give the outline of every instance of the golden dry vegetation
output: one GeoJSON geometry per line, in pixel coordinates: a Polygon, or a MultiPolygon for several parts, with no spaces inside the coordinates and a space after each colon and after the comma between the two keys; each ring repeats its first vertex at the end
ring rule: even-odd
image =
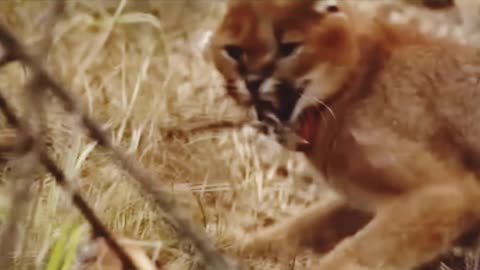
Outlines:
{"type": "MultiPolygon", "coordinates": [[[[227,251],[243,234],[297,212],[319,198],[331,195],[320,180],[304,162],[301,156],[284,151],[249,128],[234,129],[168,136],[170,130],[224,120],[242,120],[247,114],[224,97],[222,82],[211,64],[202,57],[202,50],[209,35],[221,17],[226,1],[214,0],[67,0],[65,15],[54,25],[52,46],[45,57],[45,66],[70,90],[76,94],[89,113],[104,124],[113,140],[156,176],[158,189],[172,192],[186,214],[199,226],[203,228],[219,248],[227,251]]],[[[158,212],[139,190],[136,182],[114,163],[108,155],[82,133],[76,118],[66,114],[54,97],[49,97],[47,139],[50,151],[67,175],[79,179],[76,183],[100,218],[114,233],[133,239],[130,244],[144,248],[161,269],[191,269],[192,259],[191,252],[178,242],[174,231],[163,222],[158,212]]],[[[49,173],[39,172],[31,189],[32,195],[26,216],[20,224],[20,237],[14,256],[16,269],[43,269],[51,256],[52,245],[61,236],[62,228],[70,224],[83,224],[86,230],[81,236],[83,240],[88,241],[88,226],[70,202],[70,198],[55,183],[49,173]]],[[[48,0],[0,0],[0,18],[33,52],[37,51],[43,32],[39,30],[52,1],[48,0]]],[[[26,79],[25,69],[15,61],[0,69],[0,89],[21,113],[26,109],[22,102],[22,87],[26,79]]],[[[2,160],[0,202],[2,223],[6,222],[8,211],[17,209],[10,201],[15,174],[11,173],[19,162],[6,156],[2,160]]],[[[251,262],[258,269],[303,269],[314,257],[306,256],[280,261],[259,259],[251,262]]],[[[0,140],[11,137],[15,132],[2,121],[0,140]]]]}
{"type": "MultiPolygon", "coordinates": [[[[220,18],[224,7],[224,1],[197,0],[125,1],[67,1],[65,15],[53,27],[53,43],[44,65],[66,86],[78,96],[91,115],[103,123],[116,144],[120,145],[156,176],[159,189],[173,192],[177,201],[193,220],[206,231],[220,248],[226,249],[247,230],[252,230],[257,224],[270,223],[282,216],[296,212],[319,195],[299,157],[284,152],[275,145],[259,137],[250,129],[216,131],[173,137],[167,136],[169,130],[222,120],[243,119],[246,114],[223,96],[222,83],[211,65],[203,59],[201,52],[206,38],[220,18]]],[[[54,97],[49,97],[47,120],[49,149],[67,175],[78,177],[77,184],[102,221],[115,233],[138,240],[137,244],[146,249],[149,255],[167,269],[190,269],[191,255],[177,243],[176,235],[162,220],[151,204],[140,192],[134,180],[126,175],[108,156],[83,134],[74,117],[67,115],[54,97]]],[[[71,223],[85,223],[73,206],[68,196],[55,183],[49,174],[39,172],[35,184],[31,189],[34,195],[29,207],[29,214],[21,226],[22,237],[15,255],[16,269],[43,269],[50,255],[51,246],[58,238],[63,227],[71,223]]],[[[0,18],[34,53],[42,37],[41,20],[53,1],[42,0],[0,1],[0,18]]],[[[26,80],[25,69],[18,63],[11,63],[1,69],[0,90],[23,112],[21,86],[26,80]]],[[[8,209],[11,182],[16,180],[8,173],[15,164],[14,160],[3,163],[4,172],[2,176],[4,209],[8,209]]],[[[2,123],[1,136],[7,138],[13,134],[14,130],[2,123]]],[[[85,241],[90,236],[85,232],[85,241]]]]}

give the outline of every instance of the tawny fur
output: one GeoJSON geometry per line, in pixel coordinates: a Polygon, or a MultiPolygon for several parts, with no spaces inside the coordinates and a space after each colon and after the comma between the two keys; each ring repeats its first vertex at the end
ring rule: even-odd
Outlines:
{"type": "Polygon", "coordinates": [[[480,214],[480,51],[448,40],[429,36],[408,25],[393,25],[384,20],[365,16],[342,3],[339,13],[316,17],[312,0],[287,1],[283,0],[233,0],[225,18],[212,40],[212,52],[215,65],[227,80],[241,80],[233,62],[225,60],[221,53],[223,46],[233,44],[245,49],[246,56],[255,71],[272,61],[288,61],[272,59],[272,51],[276,50],[278,41],[269,29],[282,28],[284,37],[290,33],[295,39],[304,43],[305,49],[292,59],[292,63],[275,62],[282,71],[272,73],[293,80],[315,71],[319,79],[309,93],[315,98],[327,102],[331,111],[320,115],[312,148],[306,154],[309,160],[326,178],[339,193],[339,198],[327,203],[318,203],[291,219],[254,234],[239,249],[246,253],[294,253],[305,247],[328,253],[314,269],[320,270],[349,269],[381,270],[412,269],[428,262],[449,249],[459,237],[479,222],[480,214]],[[255,14],[262,14],[266,18],[260,19],[255,14]]]}

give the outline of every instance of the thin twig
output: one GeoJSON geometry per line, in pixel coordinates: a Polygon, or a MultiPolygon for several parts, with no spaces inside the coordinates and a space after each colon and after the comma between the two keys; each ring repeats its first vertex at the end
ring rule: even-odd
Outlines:
{"type": "Polygon", "coordinates": [[[3,66],[13,61],[15,61],[16,58],[10,55],[3,55],[0,59],[0,66],[3,66]]]}
{"type": "MultiPolygon", "coordinates": [[[[231,130],[240,129],[246,126],[251,126],[253,125],[251,120],[245,120],[236,122],[225,120],[226,121],[221,121],[197,125],[189,128],[175,128],[167,129],[165,135],[166,138],[181,137],[187,135],[193,135],[198,133],[207,132],[211,132],[217,130],[231,130]]],[[[179,126],[186,126],[182,124],[179,124],[179,126]]]]}
{"type": "MultiPolygon", "coordinates": [[[[26,139],[24,135],[19,138],[15,138],[9,145],[0,145],[0,151],[23,155],[23,158],[15,160],[14,164],[22,166],[14,170],[18,175],[11,182],[13,186],[10,213],[7,223],[0,237],[2,244],[0,247],[0,269],[9,269],[13,264],[14,253],[18,244],[18,229],[20,222],[26,222],[31,225],[32,220],[28,220],[34,215],[28,213],[28,207],[32,199],[29,188],[34,180],[33,175],[35,173],[31,158],[34,153],[30,151],[33,147],[31,140],[26,139]],[[26,166],[17,163],[27,163],[26,166]]],[[[37,125],[37,135],[42,136],[44,129],[44,112],[42,108],[41,97],[34,94],[39,92],[34,89],[34,85],[32,84],[25,88],[27,99],[25,118],[30,120],[37,125]]],[[[47,22],[44,28],[45,33],[42,41],[37,48],[40,48],[40,55],[44,55],[49,48],[51,43],[51,29],[63,11],[64,4],[62,0],[57,0],[49,10],[45,20],[47,22]]],[[[16,59],[7,53],[0,60],[0,65],[8,63],[16,59]]],[[[36,211],[36,207],[38,203],[38,195],[36,200],[31,211],[36,211]]],[[[34,77],[31,81],[35,81],[34,77]]]]}
{"type": "Polygon", "coordinates": [[[0,24],[0,41],[3,45],[9,54],[22,61],[34,71],[37,73],[41,84],[46,86],[49,90],[63,102],[66,111],[74,114],[78,116],[82,124],[88,130],[90,138],[97,141],[99,145],[109,150],[116,161],[120,163],[121,167],[139,182],[144,191],[153,197],[155,203],[162,211],[169,224],[176,229],[179,237],[191,242],[200,254],[207,267],[217,270],[235,269],[238,266],[233,266],[231,262],[224,256],[218,252],[208,240],[207,236],[199,231],[188,218],[182,216],[170,194],[161,191],[156,187],[160,182],[154,180],[154,177],[119,148],[115,146],[97,122],[89,116],[76,100],[77,100],[72,94],[64,89],[42,66],[39,60],[34,56],[28,53],[23,46],[6,27],[0,24]]]}
{"type": "MultiPolygon", "coordinates": [[[[32,135],[40,142],[39,147],[45,147],[45,141],[47,130],[47,124],[44,106],[45,102],[45,89],[37,86],[37,74],[30,74],[29,82],[28,80],[24,88],[24,110],[23,118],[28,119],[32,135]]],[[[46,61],[48,53],[53,43],[53,37],[54,27],[56,23],[63,16],[65,5],[65,0],[56,0],[51,5],[51,6],[41,18],[43,35],[41,40],[35,44],[34,48],[37,55],[44,61],[46,61]]],[[[32,206],[29,213],[27,222],[26,233],[30,231],[34,225],[35,219],[35,214],[38,210],[40,204],[40,200],[44,187],[44,182],[41,178],[37,192],[34,194],[32,206]]]]}
{"type": "Polygon", "coordinates": [[[20,155],[25,154],[30,151],[32,144],[31,146],[31,141],[26,140],[26,138],[16,138],[13,142],[4,144],[0,144],[0,154],[11,154],[20,155]]]}

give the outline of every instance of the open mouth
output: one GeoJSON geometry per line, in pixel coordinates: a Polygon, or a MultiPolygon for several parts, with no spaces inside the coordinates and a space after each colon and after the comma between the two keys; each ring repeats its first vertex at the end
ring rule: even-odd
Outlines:
{"type": "Polygon", "coordinates": [[[287,122],[291,117],[295,107],[298,101],[302,95],[304,91],[304,87],[300,88],[296,87],[289,83],[284,81],[284,82],[279,83],[276,87],[278,97],[278,108],[277,115],[281,122],[287,122]]]}
{"type": "Polygon", "coordinates": [[[318,119],[320,114],[322,110],[316,105],[308,107],[304,110],[299,118],[297,127],[295,131],[297,135],[301,140],[297,145],[297,151],[303,152],[307,152],[313,145],[313,141],[315,137],[316,133],[318,119]]]}
{"type": "Polygon", "coordinates": [[[260,100],[256,100],[255,104],[258,120],[264,124],[267,128],[263,131],[266,135],[273,133],[280,143],[284,143],[297,151],[306,152],[311,148],[315,133],[319,114],[323,110],[317,105],[313,105],[304,109],[298,120],[294,123],[290,123],[289,121],[300,97],[301,97],[305,89],[294,88],[289,83],[282,82],[276,86],[277,100],[276,107],[270,102],[265,102],[260,100]],[[291,138],[295,138],[292,143],[291,138]]]}
{"type": "Polygon", "coordinates": [[[292,150],[306,153],[312,148],[317,129],[317,125],[319,117],[323,110],[317,105],[313,105],[303,110],[297,121],[294,123],[283,122],[279,120],[275,114],[264,111],[264,114],[258,119],[262,124],[261,132],[267,135],[273,135],[275,139],[281,144],[292,150]]]}
{"type": "MultiPolygon", "coordinates": [[[[317,128],[317,124],[319,116],[322,112],[324,106],[315,105],[305,108],[295,123],[290,123],[289,121],[296,106],[298,101],[303,94],[308,82],[305,82],[302,87],[296,87],[292,84],[285,81],[282,81],[274,86],[276,96],[275,101],[269,100],[263,100],[258,91],[261,83],[253,84],[248,84],[247,88],[251,96],[250,102],[242,104],[246,106],[252,106],[255,108],[257,119],[261,124],[258,131],[268,136],[272,136],[281,144],[292,150],[303,152],[307,152],[311,149],[317,128]]],[[[238,101],[240,99],[236,92],[233,82],[228,82],[227,89],[228,94],[238,101]]]]}
{"type": "Polygon", "coordinates": [[[258,91],[249,90],[252,95],[254,102],[255,109],[257,113],[258,120],[262,121],[267,118],[266,115],[275,115],[275,122],[286,123],[289,121],[294,110],[295,106],[302,95],[305,89],[296,88],[291,84],[287,82],[283,81],[278,83],[274,86],[275,90],[275,97],[273,102],[271,99],[262,100],[263,97],[258,94],[258,91]]]}

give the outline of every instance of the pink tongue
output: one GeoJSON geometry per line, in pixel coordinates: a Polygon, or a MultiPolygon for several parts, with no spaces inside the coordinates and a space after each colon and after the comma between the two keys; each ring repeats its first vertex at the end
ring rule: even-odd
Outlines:
{"type": "Polygon", "coordinates": [[[315,112],[316,108],[312,107],[313,108],[308,108],[304,113],[301,118],[301,123],[299,128],[297,132],[298,136],[299,136],[307,142],[302,143],[298,146],[298,150],[304,152],[308,152],[308,151],[311,147],[313,138],[315,134],[315,130],[316,122],[315,112]]]}

